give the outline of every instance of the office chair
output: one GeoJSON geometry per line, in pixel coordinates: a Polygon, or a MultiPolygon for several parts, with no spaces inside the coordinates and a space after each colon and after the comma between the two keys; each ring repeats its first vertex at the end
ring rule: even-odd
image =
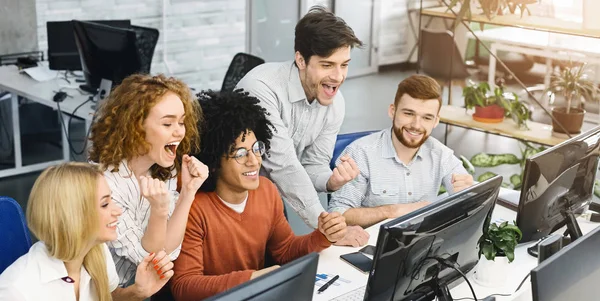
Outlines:
{"type": "MultiPolygon", "coordinates": [[[[427,29],[421,29],[421,55],[419,61],[419,69],[429,76],[437,80],[443,88],[446,84],[450,87],[455,82],[463,88],[466,86],[466,80],[470,75],[467,69],[467,66],[458,49],[455,43],[453,33],[447,30],[443,31],[427,29]]],[[[452,96],[449,92],[448,104],[452,106],[452,96]]]]}
{"type": "Polygon", "coordinates": [[[136,37],[136,43],[140,57],[142,67],[141,72],[149,74],[150,72],[153,55],[159,38],[159,32],[156,28],[152,28],[137,26],[130,26],[135,31],[136,37]]]}
{"type": "Polygon", "coordinates": [[[245,53],[237,53],[232,60],[226,73],[220,92],[229,92],[233,91],[238,82],[251,70],[255,67],[266,62],[258,57],[245,53]]]}
{"type": "Polygon", "coordinates": [[[0,242],[0,274],[9,266],[21,256],[27,253],[31,245],[31,240],[21,206],[13,199],[8,197],[0,196],[0,236],[2,239],[0,242]]]}

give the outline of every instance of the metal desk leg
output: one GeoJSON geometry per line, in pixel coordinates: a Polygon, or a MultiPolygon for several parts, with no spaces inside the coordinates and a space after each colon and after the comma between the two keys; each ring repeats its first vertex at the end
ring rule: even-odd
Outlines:
{"type": "Polygon", "coordinates": [[[21,137],[20,129],[19,108],[18,99],[18,95],[12,92],[11,101],[12,120],[13,126],[12,124],[13,130],[14,151],[15,159],[15,169],[18,169],[22,167],[21,137]]]}
{"type": "Polygon", "coordinates": [[[448,129],[449,125],[447,122],[445,125],[444,141],[444,145],[446,145],[447,147],[447,145],[448,129]]]}
{"type": "MultiPolygon", "coordinates": [[[[70,160],[70,148],[68,139],[67,135],[64,130],[61,130],[62,146],[62,157],[65,162],[71,161],[70,160]]],[[[68,115],[60,111],[58,111],[59,116],[58,117],[63,119],[66,130],[69,131],[68,125],[67,121],[69,117],[68,115]],[[62,116],[59,115],[62,114],[62,116]]]]}
{"type": "Polygon", "coordinates": [[[495,80],[496,64],[496,60],[495,56],[497,55],[496,43],[493,43],[490,48],[490,52],[491,52],[489,59],[488,81],[489,86],[493,89],[495,86],[495,80]]]}

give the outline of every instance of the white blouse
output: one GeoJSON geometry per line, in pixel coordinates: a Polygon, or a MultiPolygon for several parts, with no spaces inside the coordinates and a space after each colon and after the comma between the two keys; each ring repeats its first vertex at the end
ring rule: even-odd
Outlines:
{"type": "MultiPolygon", "coordinates": [[[[72,282],[68,276],[64,262],[48,255],[46,245],[42,242],[37,242],[30,248],[29,252],[18,259],[3,272],[0,276],[0,301],[36,301],[40,300],[55,301],[75,301],[76,299],[72,282]]],[[[94,301],[98,299],[96,291],[90,276],[84,267],[82,266],[80,274],[79,295],[79,301],[94,301]]],[[[111,292],[117,287],[119,280],[111,255],[106,245],[102,244],[104,248],[107,270],[109,281],[109,288],[111,292]]]]}

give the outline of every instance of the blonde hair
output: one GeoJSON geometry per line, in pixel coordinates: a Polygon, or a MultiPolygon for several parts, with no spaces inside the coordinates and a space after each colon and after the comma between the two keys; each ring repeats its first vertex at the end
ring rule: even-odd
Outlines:
{"type": "MultiPolygon", "coordinates": [[[[46,244],[49,255],[63,261],[70,261],[81,256],[94,241],[93,237],[97,234],[99,221],[97,201],[97,190],[98,180],[103,174],[97,166],[86,163],[71,162],[47,168],[36,180],[31,191],[26,212],[28,226],[33,234],[46,244]]],[[[97,244],[84,256],[83,265],[90,275],[95,286],[99,301],[107,301],[112,300],[109,289],[105,255],[101,244],[97,244]]]]}

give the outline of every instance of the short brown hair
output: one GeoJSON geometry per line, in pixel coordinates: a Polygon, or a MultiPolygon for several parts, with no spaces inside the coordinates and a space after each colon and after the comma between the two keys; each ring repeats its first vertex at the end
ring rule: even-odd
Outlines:
{"type": "MultiPolygon", "coordinates": [[[[128,160],[146,154],[150,149],[150,145],[145,139],[146,134],[142,124],[148,116],[150,111],[167,92],[175,93],[182,101],[185,112],[184,122],[186,133],[178,148],[175,167],[179,172],[182,154],[195,153],[199,148],[199,133],[197,125],[202,118],[202,113],[198,103],[188,86],[178,79],[160,74],[155,76],[136,74],[128,77],[110,93],[109,97],[99,109],[97,118],[91,128],[91,135],[92,147],[90,151],[89,159],[102,165],[104,169],[113,166],[112,171],[118,171],[119,163],[124,159],[128,160]]],[[[165,168],[154,164],[150,170],[152,177],[165,181],[173,176],[171,172],[173,168],[165,168]]]]}
{"type": "Polygon", "coordinates": [[[308,63],[311,56],[316,55],[322,57],[329,57],[336,50],[342,47],[362,47],[363,43],[356,37],[353,30],[348,26],[344,20],[327,11],[323,6],[313,6],[306,15],[300,19],[295,28],[295,42],[294,49],[301,54],[306,62],[308,63]]]}
{"type": "Polygon", "coordinates": [[[438,113],[441,108],[442,104],[441,92],[441,88],[437,81],[429,76],[418,74],[414,74],[405,79],[399,83],[394,102],[394,105],[397,107],[400,100],[403,95],[407,94],[413,98],[418,99],[425,100],[438,99],[439,103],[438,113]]]}

